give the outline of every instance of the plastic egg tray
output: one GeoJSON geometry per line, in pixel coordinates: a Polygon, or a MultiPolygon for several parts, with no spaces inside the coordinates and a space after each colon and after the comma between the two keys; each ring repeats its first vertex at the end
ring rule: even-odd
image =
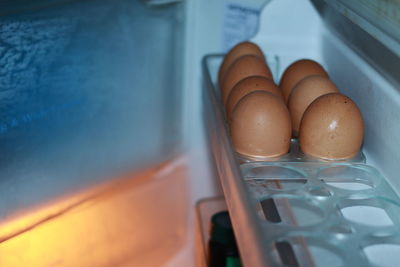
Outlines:
{"type": "MultiPolygon", "coordinates": [[[[273,162],[318,162],[323,163],[334,162],[334,161],[317,158],[306,154],[301,151],[299,144],[297,139],[292,139],[290,149],[288,153],[279,157],[271,158],[261,158],[263,157],[254,158],[246,156],[236,153],[236,157],[237,157],[240,163],[253,162],[260,162],[264,161],[273,162]]],[[[341,162],[346,162],[365,163],[366,159],[363,153],[361,152],[354,157],[341,162]]]]}
{"type": "Polygon", "coordinates": [[[374,245],[392,243],[399,244],[400,216],[400,199],[381,175],[373,168],[364,164],[352,163],[266,162],[246,163],[241,165],[242,174],[254,203],[254,210],[257,214],[264,230],[266,243],[266,251],[277,265],[297,262],[292,266],[365,266],[369,266],[369,262],[363,248],[374,245]],[[278,248],[283,241],[287,248],[278,248]]]}
{"type": "MultiPolygon", "coordinates": [[[[382,175],[374,168],[365,164],[366,160],[362,153],[351,159],[344,161],[328,161],[307,156],[301,152],[297,140],[293,139],[289,153],[281,157],[272,159],[250,158],[235,154],[234,158],[245,186],[243,201],[248,197],[251,211],[245,211],[249,215],[254,214],[256,219],[252,223],[261,229],[262,237],[262,248],[258,248],[268,261],[265,266],[397,266],[400,252],[400,199],[382,175]]],[[[219,55],[211,55],[204,58],[205,73],[216,99],[219,99],[219,91],[216,87],[216,74],[223,57],[219,55]]],[[[275,57],[268,62],[276,77],[279,69],[279,58],[275,57]]],[[[228,164],[216,156],[217,165],[228,164]]],[[[221,182],[231,187],[230,180],[221,182]]],[[[232,216],[240,212],[230,209],[232,216]]],[[[218,108],[223,115],[222,103],[218,108]]],[[[230,188],[223,189],[227,192],[234,191],[230,188]]],[[[229,130],[225,119],[225,130],[229,130]]],[[[232,146],[228,151],[235,153],[232,146]]],[[[234,177],[225,177],[225,179],[234,179],[234,177]]]]}

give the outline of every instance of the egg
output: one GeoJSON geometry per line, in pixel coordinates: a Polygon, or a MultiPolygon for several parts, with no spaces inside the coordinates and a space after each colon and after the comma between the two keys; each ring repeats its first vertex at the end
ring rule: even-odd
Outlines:
{"type": "Polygon", "coordinates": [[[267,78],[260,76],[250,76],[239,81],[232,89],[228,97],[226,104],[226,114],[229,121],[231,114],[236,105],[240,100],[242,98],[246,95],[254,91],[262,91],[269,92],[274,95],[282,99],[283,99],[280,89],[276,86],[274,82],[267,78]]]}
{"type": "Polygon", "coordinates": [[[318,63],[314,61],[306,59],[302,59],[295,62],[290,65],[284,72],[280,81],[279,86],[281,90],[285,100],[287,102],[291,92],[294,87],[299,81],[308,76],[315,75],[319,75],[328,78],[328,75],[322,66],[318,63]]]}
{"type": "Polygon", "coordinates": [[[356,104],[348,97],[339,93],[331,93],[320,96],[309,105],[304,114],[300,125],[299,140],[300,147],[303,152],[312,156],[324,159],[333,159],[338,160],[351,158],[358,154],[362,144],[364,133],[364,122],[360,111],[356,104]]]}
{"type": "Polygon", "coordinates": [[[254,55],[260,57],[263,61],[264,59],[264,55],[259,46],[254,43],[247,41],[240,43],[236,45],[226,54],[222,63],[219,69],[218,78],[218,84],[221,89],[223,77],[228,69],[235,60],[244,55],[254,55]]]}
{"type": "Polygon", "coordinates": [[[330,93],[335,93],[340,91],[337,88],[334,83],[327,78],[323,76],[309,76],[301,80],[293,89],[289,98],[288,103],[288,107],[291,117],[292,121],[292,125],[293,135],[296,137],[298,134],[299,129],[301,120],[306,109],[315,99],[322,95],[330,93]]]}
{"type": "Polygon", "coordinates": [[[222,100],[225,105],[230,92],[234,85],[244,78],[251,76],[262,76],[268,78],[272,80],[272,75],[270,70],[263,60],[256,56],[250,55],[246,55],[237,59],[230,67],[227,71],[224,77],[221,89],[221,94],[222,100]]]}
{"type": "Polygon", "coordinates": [[[291,137],[291,125],[290,116],[287,108],[281,98],[265,91],[255,91],[244,96],[237,104],[233,111],[230,127],[232,140],[235,148],[238,153],[246,156],[255,157],[276,157],[287,153],[289,149],[291,137]]]}

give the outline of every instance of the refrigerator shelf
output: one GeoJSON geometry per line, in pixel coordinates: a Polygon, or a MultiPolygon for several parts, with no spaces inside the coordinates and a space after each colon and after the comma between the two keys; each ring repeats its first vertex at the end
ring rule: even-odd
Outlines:
{"type": "MultiPolygon", "coordinates": [[[[219,97],[219,92],[215,78],[224,55],[207,55],[202,59],[205,83],[204,94],[204,105],[206,129],[217,169],[233,224],[243,263],[248,266],[373,266],[376,262],[376,254],[370,252],[370,248],[382,245],[389,245],[400,249],[400,199],[384,177],[374,168],[365,164],[365,158],[362,153],[348,161],[324,161],[302,155],[296,140],[292,140],[291,152],[285,156],[269,161],[244,158],[237,155],[230,141],[228,127],[219,97]]],[[[279,57],[274,56],[268,63],[274,71],[279,72],[279,57]]]]}

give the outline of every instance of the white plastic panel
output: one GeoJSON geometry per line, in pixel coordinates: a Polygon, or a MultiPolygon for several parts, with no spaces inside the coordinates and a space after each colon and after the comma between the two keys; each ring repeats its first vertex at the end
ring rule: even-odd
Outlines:
{"type": "Polygon", "coordinates": [[[363,148],[367,158],[367,163],[372,164],[380,170],[399,193],[400,181],[398,178],[400,171],[399,161],[400,157],[398,148],[400,145],[398,136],[400,131],[400,93],[397,87],[385,78],[365,60],[348,47],[335,36],[325,32],[323,39],[324,59],[329,68],[331,78],[338,86],[343,93],[351,97],[357,104],[361,110],[365,121],[365,136],[363,148]]]}
{"type": "Polygon", "coordinates": [[[267,57],[272,56],[279,56],[280,64],[280,68],[279,77],[274,77],[279,79],[287,66],[297,59],[306,58],[313,59],[323,64],[323,60],[320,48],[320,34],[323,23],[317,12],[309,1],[278,0],[274,0],[266,4],[261,14],[259,32],[252,40],[260,45],[267,57]]]}

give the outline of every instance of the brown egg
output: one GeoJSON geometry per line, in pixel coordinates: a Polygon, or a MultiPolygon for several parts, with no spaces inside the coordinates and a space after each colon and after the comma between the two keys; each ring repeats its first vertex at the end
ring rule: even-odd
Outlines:
{"type": "Polygon", "coordinates": [[[291,136],[291,124],[289,112],[283,101],[278,97],[270,93],[262,91],[255,91],[243,97],[236,106],[232,114],[232,118],[230,126],[232,139],[234,145],[237,152],[245,156],[258,157],[276,157],[287,153],[289,149],[291,136]]]}
{"type": "Polygon", "coordinates": [[[223,77],[228,69],[232,63],[240,57],[244,55],[254,55],[259,57],[264,60],[264,55],[259,46],[251,42],[246,41],[240,43],[236,45],[226,54],[222,63],[219,70],[218,77],[218,84],[221,89],[223,77]]]}
{"type": "Polygon", "coordinates": [[[307,154],[324,159],[347,159],[355,156],[359,151],[361,147],[364,133],[364,125],[361,113],[357,106],[350,98],[339,93],[331,93],[319,97],[311,103],[304,113],[300,128],[299,141],[302,151],[307,154]]]}
{"type": "Polygon", "coordinates": [[[225,76],[223,80],[221,94],[222,100],[225,105],[230,92],[230,91],[236,83],[245,78],[251,76],[261,76],[272,79],[272,75],[270,70],[263,60],[256,56],[250,55],[246,55],[237,59],[231,66],[227,71],[225,76]]]}
{"type": "Polygon", "coordinates": [[[299,81],[308,76],[314,75],[318,75],[323,76],[328,78],[328,75],[322,66],[318,63],[314,61],[306,59],[302,59],[291,64],[284,72],[279,85],[285,100],[287,102],[291,92],[294,87],[299,81]]]}
{"type": "Polygon", "coordinates": [[[291,117],[292,121],[292,125],[293,135],[297,137],[300,126],[300,122],[307,107],[317,98],[322,95],[330,93],[336,93],[340,91],[337,88],[334,83],[327,78],[323,76],[309,76],[297,83],[297,85],[293,89],[289,98],[288,103],[288,107],[291,117]]]}
{"type": "Polygon", "coordinates": [[[241,98],[250,93],[254,91],[264,91],[269,92],[276,96],[280,97],[283,101],[283,98],[280,90],[273,81],[267,78],[260,76],[250,76],[239,81],[232,89],[228,97],[226,104],[226,113],[229,121],[230,120],[230,116],[234,108],[241,98]]]}

